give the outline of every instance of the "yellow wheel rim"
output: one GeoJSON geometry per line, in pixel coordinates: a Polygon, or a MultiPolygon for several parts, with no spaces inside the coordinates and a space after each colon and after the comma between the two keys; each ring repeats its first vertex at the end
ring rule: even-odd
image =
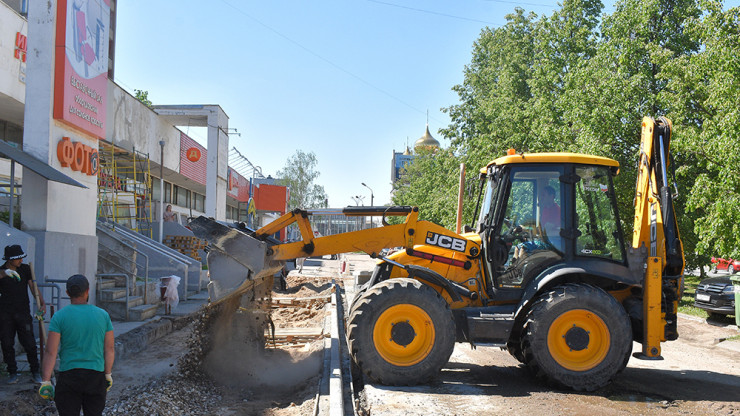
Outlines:
{"type": "Polygon", "coordinates": [[[435,332],[433,323],[429,315],[420,307],[408,304],[399,304],[389,308],[382,313],[376,322],[373,331],[373,341],[376,349],[382,358],[387,362],[397,366],[411,366],[420,362],[429,355],[434,345],[435,339],[435,332]]]}
{"type": "Polygon", "coordinates": [[[564,368],[574,371],[586,371],[595,367],[605,359],[610,347],[610,334],[607,326],[603,320],[593,312],[581,309],[567,311],[560,315],[552,324],[549,329],[547,338],[548,348],[553,359],[564,368]]]}

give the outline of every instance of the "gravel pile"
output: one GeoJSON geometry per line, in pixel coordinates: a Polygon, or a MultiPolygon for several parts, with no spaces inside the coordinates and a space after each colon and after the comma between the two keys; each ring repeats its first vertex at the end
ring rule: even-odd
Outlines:
{"type": "Polygon", "coordinates": [[[220,407],[222,398],[217,387],[207,379],[196,380],[194,379],[184,380],[177,375],[170,378],[155,380],[144,385],[126,389],[115,403],[108,403],[104,412],[107,416],[142,415],[174,416],[187,415],[209,415],[216,414],[215,410],[220,407]]]}

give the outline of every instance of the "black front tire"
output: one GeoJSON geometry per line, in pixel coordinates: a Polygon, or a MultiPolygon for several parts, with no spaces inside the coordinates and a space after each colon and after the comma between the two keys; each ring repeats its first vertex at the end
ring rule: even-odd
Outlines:
{"type": "Polygon", "coordinates": [[[535,376],[561,388],[565,387],[578,391],[593,391],[606,385],[626,367],[632,347],[632,334],[630,321],[623,307],[616,299],[600,288],[584,284],[565,284],[541,295],[528,314],[523,333],[522,347],[524,354],[524,362],[535,376]]]}
{"type": "Polygon", "coordinates": [[[369,378],[379,383],[389,385],[414,385],[425,382],[438,374],[441,369],[448,361],[454,347],[455,337],[455,328],[454,319],[448,304],[434,289],[416,280],[407,278],[394,278],[379,283],[369,288],[354,304],[348,321],[347,337],[350,353],[356,363],[369,378]]]}

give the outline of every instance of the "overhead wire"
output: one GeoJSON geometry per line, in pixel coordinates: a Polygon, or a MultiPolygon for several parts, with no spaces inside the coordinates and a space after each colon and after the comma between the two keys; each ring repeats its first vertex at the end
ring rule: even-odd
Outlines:
{"type": "MultiPolygon", "coordinates": [[[[426,114],[424,110],[418,108],[380,87],[379,87],[360,76],[334,62],[281,32],[251,15],[225,0],[220,1],[276,35],[280,37],[309,54],[351,77],[407,107],[421,114],[426,114]]],[[[432,117],[433,120],[441,123],[443,122],[432,117]]]]}

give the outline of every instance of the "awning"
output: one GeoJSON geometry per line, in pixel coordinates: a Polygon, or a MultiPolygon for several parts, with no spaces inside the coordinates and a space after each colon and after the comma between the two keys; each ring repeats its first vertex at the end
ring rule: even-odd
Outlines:
{"type": "Polygon", "coordinates": [[[61,172],[27,153],[11,146],[0,139],[0,155],[8,158],[16,162],[49,180],[83,188],[87,187],[61,172]]]}

